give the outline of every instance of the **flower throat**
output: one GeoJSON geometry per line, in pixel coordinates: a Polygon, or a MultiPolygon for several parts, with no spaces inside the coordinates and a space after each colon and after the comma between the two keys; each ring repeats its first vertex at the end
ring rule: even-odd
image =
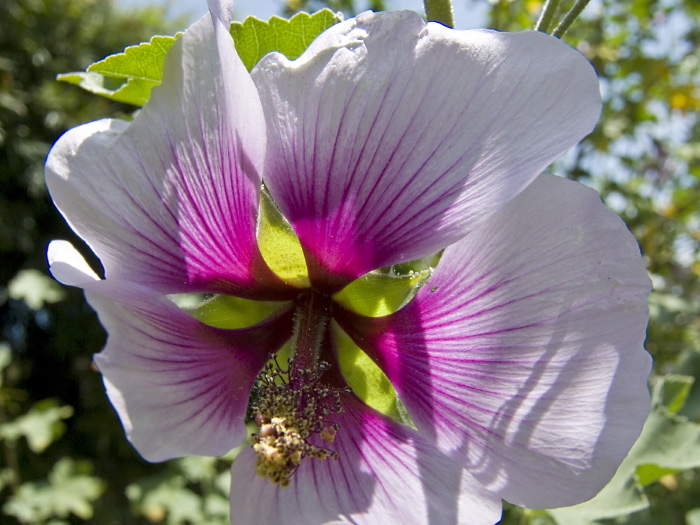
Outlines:
{"type": "Polygon", "coordinates": [[[251,406],[254,419],[260,430],[252,436],[253,448],[257,454],[256,473],[283,487],[289,486],[291,477],[305,458],[328,459],[338,459],[338,453],[324,447],[312,444],[309,439],[316,434],[326,443],[333,443],[339,426],[327,420],[327,415],[342,412],[341,394],[349,392],[349,387],[341,388],[325,385],[321,377],[331,368],[328,362],[320,361],[321,347],[325,340],[329,319],[329,303],[327,299],[311,289],[299,296],[295,313],[294,331],[292,340],[293,358],[289,360],[286,369],[281,368],[275,356],[268,362],[257,378],[256,398],[251,406]]]}

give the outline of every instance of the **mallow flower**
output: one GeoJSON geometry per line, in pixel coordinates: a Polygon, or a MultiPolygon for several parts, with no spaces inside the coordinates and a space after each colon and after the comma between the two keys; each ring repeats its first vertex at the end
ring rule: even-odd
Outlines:
{"type": "Polygon", "coordinates": [[[592,498],[610,479],[638,435],[650,407],[646,385],[651,359],[643,349],[650,284],[634,237],[590,188],[540,171],[593,129],[601,108],[597,77],[586,59],[556,38],[537,32],[458,31],[428,22],[411,12],[365,13],[329,28],[295,62],[271,52],[248,74],[236,53],[228,29],[230,4],[210,1],[210,14],[190,27],[168,52],[162,83],[132,122],[105,119],[68,130],[50,151],[46,167],[47,186],[59,211],[101,260],[105,276],[101,279],[67,241],[53,241],[48,252],[52,274],[64,284],[82,287],[108,333],[106,348],[95,357],[109,396],[135,449],[150,462],[182,455],[222,455],[248,438],[245,421],[254,418],[259,428],[232,466],[231,517],[233,523],[328,523],[493,524],[499,520],[502,499],[535,509],[568,506],[592,498]],[[390,279],[387,268],[442,252],[438,262],[401,304],[382,312],[364,312],[347,301],[353,282],[390,279]],[[347,347],[359,347],[390,381],[407,415],[402,419],[368,406],[342,360],[347,347]],[[182,294],[205,294],[269,313],[246,323],[212,322],[175,304],[182,294]],[[300,256],[288,241],[263,253],[264,208],[284,219],[297,244],[305,269],[293,274],[300,256]],[[275,355],[284,345],[292,359],[275,355]]]}

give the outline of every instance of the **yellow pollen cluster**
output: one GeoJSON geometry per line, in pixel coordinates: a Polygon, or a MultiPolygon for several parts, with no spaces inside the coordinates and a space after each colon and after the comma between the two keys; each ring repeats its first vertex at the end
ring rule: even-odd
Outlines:
{"type": "Polygon", "coordinates": [[[256,467],[257,474],[284,487],[290,485],[290,479],[304,458],[325,459],[329,457],[337,459],[338,453],[312,444],[307,440],[314,434],[318,434],[325,442],[333,443],[338,429],[337,424],[329,423],[323,418],[329,414],[341,412],[340,395],[345,391],[341,389],[320,387],[318,383],[320,377],[328,368],[327,363],[320,363],[316,370],[298,369],[291,360],[287,371],[281,370],[276,362],[269,363],[258,378],[257,399],[253,407],[256,422],[260,429],[259,433],[253,435],[253,448],[257,454],[256,467]]]}
{"type": "Polygon", "coordinates": [[[284,487],[288,486],[290,482],[290,477],[298,467],[302,460],[307,457],[314,457],[318,459],[326,459],[329,455],[337,460],[337,453],[318,447],[307,442],[297,428],[286,426],[286,418],[272,418],[269,423],[264,423],[253,446],[258,455],[256,463],[256,472],[261,476],[284,487]]]}

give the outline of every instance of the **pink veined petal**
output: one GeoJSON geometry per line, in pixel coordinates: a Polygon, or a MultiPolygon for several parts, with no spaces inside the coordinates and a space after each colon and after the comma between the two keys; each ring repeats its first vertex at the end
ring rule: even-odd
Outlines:
{"type": "Polygon", "coordinates": [[[303,243],[313,284],[332,292],[370,270],[433,253],[455,241],[523,190],[549,163],[589,133],[598,119],[601,105],[596,74],[583,56],[556,38],[537,32],[454,31],[436,23],[424,24],[415,12],[366,13],[332,27],[322,34],[298,60],[291,62],[275,52],[264,57],[252,72],[267,120],[268,146],[265,180],[272,195],[303,243]]]}
{"type": "MultiPolygon", "coordinates": [[[[305,459],[292,477],[290,487],[282,488],[258,476],[255,471],[256,453],[250,448],[242,451],[234,462],[232,469],[231,504],[231,522],[235,525],[253,525],[275,523],[305,524],[348,523],[372,525],[402,523],[414,525],[451,525],[457,523],[467,523],[471,525],[492,525],[499,520],[501,513],[501,500],[487,491],[465,471],[416,432],[377,413],[353,397],[345,403],[345,411],[336,417],[340,426],[334,442],[325,446],[337,452],[339,460],[305,459]]],[[[324,446],[324,442],[319,440],[318,446],[324,446]]]]}
{"type": "Polygon", "coordinates": [[[517,198],[462,240],[446,249],[432,278],[405,308],[383,319],[366,319],[346,312],[336,316],[342,327],[375,359],[393,383],[421,433],[436,439],[440,448],[461,459],[463,465],[490,490],[512,503],[533,508],[569,506],[590,499],[608,482],[638,436],[649,410],[647,382],[651,361],[643,346],[648,315],[646,298],[651,286],[635,240],[621,220],[601,203],[597,194],[583,185],[543,174],[517,198]]]}
{"type": "Polygon", "coordinates": [[[162,86],[154,88],[150,101],[131,123],[119,120],[102,120],[72,129],[60,138],[49,154],[46,169],[47,183],[53,200],[73,229],[90,245],[103,262],[106,278],[139,283],[161,292],[210,291],[249,297],[277,298],[293,292],[270,271],[260,255],[256,240],[256,218],[266,142],[265,125],[257,91],[234,49],[230,35],[218,20],[208,15],[188,29],[167,53],[162,86]]]}
{"type": "Polygon", "coordinates": [[[94,358],[104,378],[108,395],[120,418],[130,441],[143,457],[150,461],[160,461],[184,455],[222,455],[241,443],[247,435],[245,420],[250,393],[254,380],[271,353],[275,352],[292,334],[292,312],[288,311],[251,328],[232,330],[217,329],[200,323],[167,300],[141,287],[110,280],[93,282],[85,285],[87,299],[98,314],[109,335],[106,348],[94,358]]]}

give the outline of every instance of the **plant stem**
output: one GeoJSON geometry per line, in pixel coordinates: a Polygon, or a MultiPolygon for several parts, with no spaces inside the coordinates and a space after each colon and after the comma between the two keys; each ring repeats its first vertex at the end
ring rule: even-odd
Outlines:
{"type": "Polygon", "coordinates": [[[454,28],[454,18],[452,2],[451,0],[423,0],[428,21],[438,22],[450,28],[454,28]]]}
{"type": "Polygon", "coordinates": [[[552,34],[557,38],[561,38],[580,14],[587,5],[590,0],[577,0],[573,7],[566,15],[563,20],[559,23],[555,29],[552,34]]]}
{"type": "Polygon", "coordinates": [[[558,8],[559,0],[547,0],[543,8],[542,12],[538,21],[535,27],[535,30],[546,33],[548,33],[553,21],[554,16],[558,8]]]}

